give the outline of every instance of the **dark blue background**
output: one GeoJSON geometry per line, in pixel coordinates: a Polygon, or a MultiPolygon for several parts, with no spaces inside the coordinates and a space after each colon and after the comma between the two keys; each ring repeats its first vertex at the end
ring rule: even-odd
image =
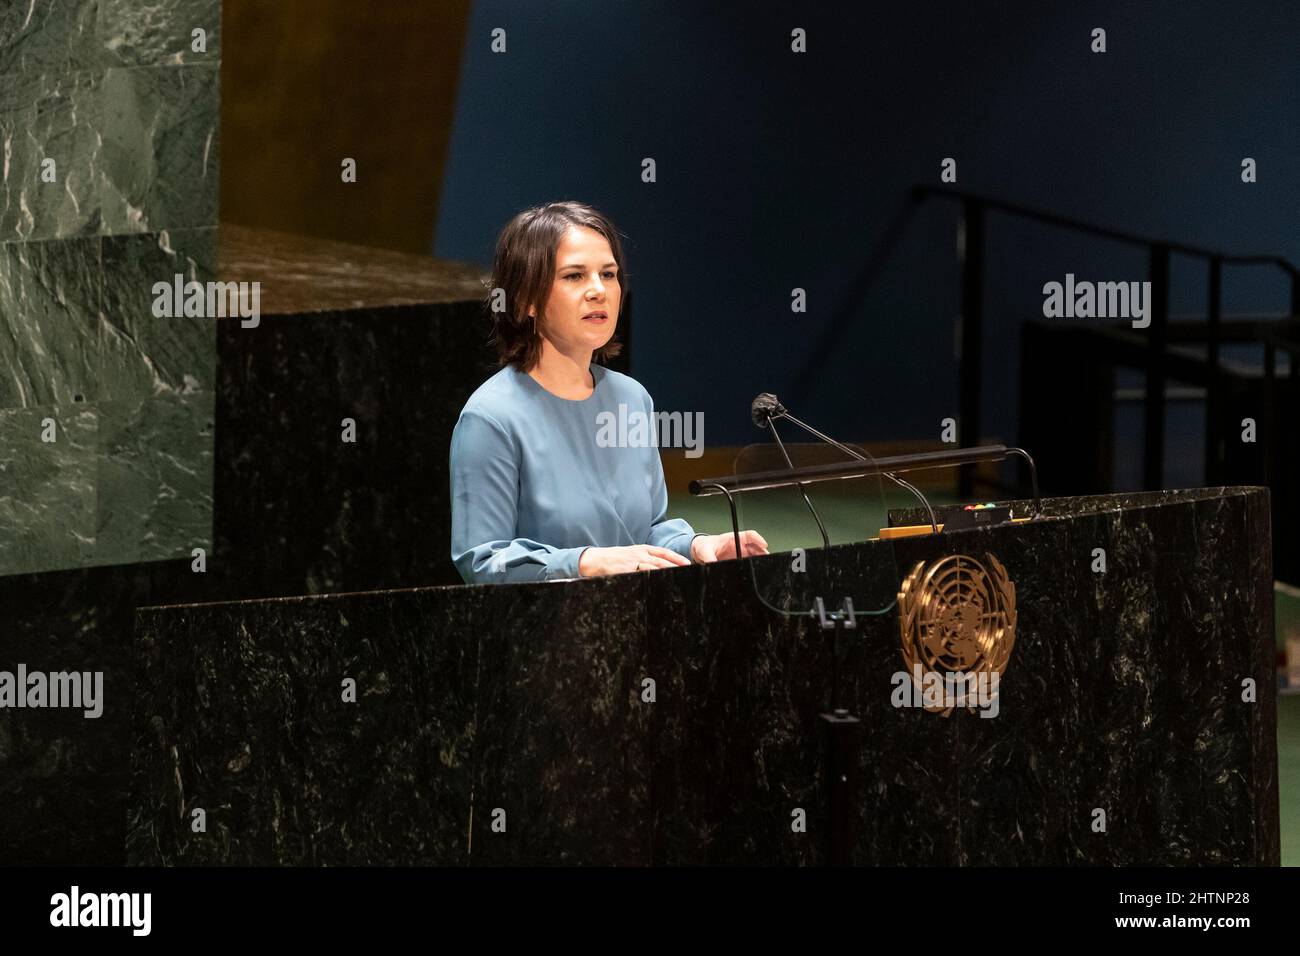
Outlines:
{"type": "MultiPolygon", "coordinates": [[[[703,410],[709,445],[761,440],[748,419],[748,402],[758,390],[787,391],[835,304],[915,182],[939,183],[941,158],[957,158],[959,187],[1162,239],[1300,259],[1300,3],[1043,2],[864,4],[640,2],[510,3],[478,0],[469,31],[434,253],[488,265],[497,230],[519,209],[550,200],[581,198],[608,213],[625,233],[636,302],[633,371],[664,409],[703,410]],[[808,32],[808,53],[790,53],[790,30],[798,25],[808,32]],[[1242,184],[1239,164],[1246,155],[1258,162],[1258,183],[1242,184]],[[499,25],[507,30],[508,53],[490,53],[490,32],[499,25]],[[808,313],[790,313],[790,289],[808,290],[808,313]],[[658,183],[641,183],[641,159],[656,158],[658,183]],[[1090,52],[1092,28],[1106,29],[1108,53],[1090,52]]],[[[795,412],[834,434],[860,440],[938,438],[940,420],[958,413],[954,333],[960,295],[955,203],[930,201],[919,208],[812,395],[795,412]]],[[[1147,278],[1145,252],[993,214],[987,232],[985,435],[1015,439],[1020,321],[1041,315],[1043,283],[1052,279],[1139,280],[1147,278]]],[[[1290,286],[1276,269],[1229,267],[1224,276],[1225,312],[1283,312],[1290,286]]],[[[1174,407],[1171,412],[1167,485],[1199,482],[1198,410],[1174,407]]],[[[1205,266],[1174,256],[1172,313],[1205,312],[1205,266]]],[[[1140,442],[1140,408],[1120,413],[1121,442],[1140,442]]]]}

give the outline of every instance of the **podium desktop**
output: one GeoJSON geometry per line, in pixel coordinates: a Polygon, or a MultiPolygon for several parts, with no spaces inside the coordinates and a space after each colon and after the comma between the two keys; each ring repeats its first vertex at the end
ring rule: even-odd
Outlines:
{"type": "MultiPolygon", "coordinates": [[[[433,865],[888,864],[1278,865],[1279,843],[1269,499],[1267,489],[1226,487],[1008,502],[1010,521],[945,532],[951,508],[893,510],[877,535],[743,560],[565,582],[423,588],[139,609],[136,640],[143,659],[142,702],[135,728],[130,863],[174,865],[433,865]],[[998,674],[955,705],[928,706],[914,666],[998,674]]],[[[851,478],[875,505],[882,475],[851,478]]],[[[794,509],[811,485],[783,488],[794,509]]],[[[747,494],[731,493],[739,519],[747,494]]]]}

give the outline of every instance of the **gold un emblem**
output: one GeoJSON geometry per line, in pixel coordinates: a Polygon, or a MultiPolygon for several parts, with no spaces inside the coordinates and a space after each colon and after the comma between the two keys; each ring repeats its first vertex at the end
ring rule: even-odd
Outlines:
{"type": "MultiPolygon", "coordinates": [[[[918,677],[922,672],[967,675],[972,685],[981,673],[995,686],[1006,669],[1015,640],[1016,618],[1016,590],[1001,562],[986,551],[987,567],[966,554],[949,556],[929,564],[920,560],[904,581],[898,595],[902,655],[914,682],[920,688],[918,677]]],[[[928,706],[924,709],[950,716],[953,706],[928,706]]]]}

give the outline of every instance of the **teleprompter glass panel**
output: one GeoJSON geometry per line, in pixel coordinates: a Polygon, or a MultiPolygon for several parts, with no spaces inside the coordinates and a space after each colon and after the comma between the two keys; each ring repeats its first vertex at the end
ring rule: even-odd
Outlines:
{"type": "Polygon", "coordinates": [[[888,522],[883,483],[891,480],[878,474],[819,474],[793,485],[790,469],[843,467],[866,472],[874,466],[870,455],[862,448],[850,445],[840,448],[822,443],[786,443],[783,448],[775,443],[747,446],[737,457],[734,470],[736,486],[732,491],[740,528],[756,530],[766,539],[773,557],[750,563],[756,593],[775,612],[790,615],[814,614],[818,597],[828,612],[842,609],[846,598],[852,602],[855,615],[888,613],[894,606],[900,581],[892,542],[878,539],[879,529],[888,522]]]}

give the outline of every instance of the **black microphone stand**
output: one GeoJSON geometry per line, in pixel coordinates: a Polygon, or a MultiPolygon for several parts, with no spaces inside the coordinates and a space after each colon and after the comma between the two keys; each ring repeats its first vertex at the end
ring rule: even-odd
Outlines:
{"type": "MultiPolygon", "coordinates": [[[[773,423],[773,417],[789,417],[782,415],[774,415],[768,411],[763,411],[765,422],[759,427],[766,427],[770,430],[777,445],[788,467],[792,469],[795,467],[773,423]]],[[[803,485],[796,485],[817,525],[824,547],[829,548],[830,544],[827,532],[803,485]]]]}
{"type": "Polygon", "coordinates": [[[862,728],[861,721],[842,705],[840,698],[840,683],[841,631],[856,630],[856,618],[851,598],[845,596],[842,609],[827,612],[823,599],[819,596],[814,601],[818,624],[823,632],[829,632],[832,677],[830,710],[818,715],[824,738],[823,769],[826,788],[827,820],[825,859],[828,866],[847,866],[852,864],[852,853],[854,844],[858,786],[858,756],[862,728]]]}
{"type": "MultiPolygon", "coordinates": [[[[824,737],[823,770],[826,785],[827,813],[825,860],[829,866],[851,866],[855,831],[858,784],[858,746],[862,730],[861,721],[842,705],[840,696],[841,632],[856,630],[856,618],[851,597],[846,596],[840,609],[828,612],[821,596],[814,599],[817,625],[829,638],[831,661],[831,710],[818,714],[824,737]]],[[[751,410],[755,423],[770,430],[789,469],[795,467],[775,427],[775,419],[786,418],[809,433],[860,461],[866,461],[866,457],[792,416],[774,395],[765,395],[756,400],[751,410]]],[[[821,533],[824,547],[829,548],[829,536],[803,485],[797,485],[821,533]]],[[[895,476],[885,475],[915,494],[926,508],[934,531],[938,531],[933,510],[918,489],[895,476]]]]}
{"type": "MultiPolygon", "coordinates": [[[[774,411],[765,413],[774,436],[776,436],[775,428],[770,425],[772,418],[783,418],[789,420],[807,432],[843,451],[851,457],[860,461],[867,461],[867,457],[794,417],[782,406],[778,403],[774,411]]],[[[884,476],[910,492],[920,501],[926,510],[934,533],[938,533],[936,517],[931,505],[921,492],[910,483],[888,472],[881,472],[884,476]]],[[[788,456],[786,456],[787,463],[792,469],[788,456]]]]}

